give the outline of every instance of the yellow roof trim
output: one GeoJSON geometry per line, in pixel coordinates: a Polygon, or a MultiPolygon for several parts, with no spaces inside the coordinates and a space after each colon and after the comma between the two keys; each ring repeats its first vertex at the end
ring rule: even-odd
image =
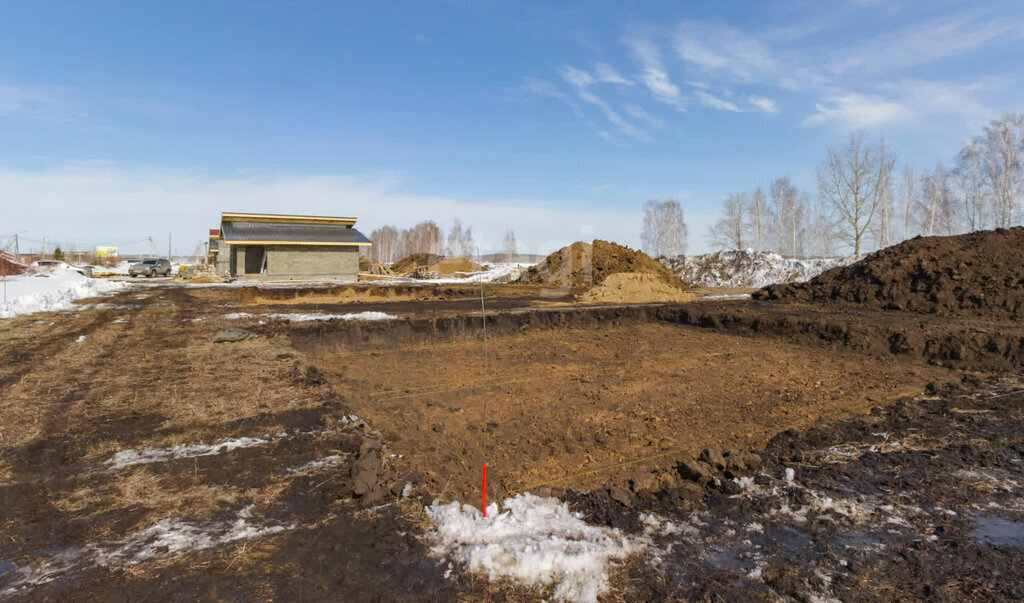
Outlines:
{"type": "Polygon", "coordinates": [[[248,221],[270,223],[294,223],[317,224],[338,224],[352,226],[356,223],[357,219],[353,217],[341,217],[294,215],[268,214],[225,212],[222,215],[222,222],[248,221]]]}
{"type": "Polygon", "coordinates": [[[249,245],[295,245],[318,246],[356,246],[371,245],[371,242],[320,242],[298,241],[229,241],[225,240],[225,244],[242,246],[249,245]]]}

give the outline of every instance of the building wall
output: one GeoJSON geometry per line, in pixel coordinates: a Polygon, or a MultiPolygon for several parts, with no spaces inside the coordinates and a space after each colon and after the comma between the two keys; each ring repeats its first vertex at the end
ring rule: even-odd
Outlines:
{"type": "Polygon", "coordinates": [[[244,246],[233,246],[231,248],[236,257],[236,276],[241,279],[288,280],[331,280],[347,282],[355,282],[358,277],[358,264],[359,250],[358,246],[272,245],[266,247],[267,259],[267,273],[260,275],[246,275],[240,273],[244,266],[244,246]]]}

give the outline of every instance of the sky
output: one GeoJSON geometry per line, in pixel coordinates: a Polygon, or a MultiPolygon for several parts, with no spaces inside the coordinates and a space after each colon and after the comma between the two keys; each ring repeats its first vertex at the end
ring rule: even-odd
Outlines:
{"type": "Polygon", "coordinates": [[[481,252],[498,251],[507,229],[514,230],[521,252],[546,253],[572,241],[602,238],[638,247],[645,201],[679,199],[690,227],[688,253],[709,251],[708,229],[725,197],[786,176],[814,195],[817,169],[828,148],[839,146],[855,131],[884,138],[902,164],[923,170],[953,159],[962,143],[1003,112],[1024,112],[1024,3],[874,0],[763,2],[476,1],[342,2],[244,0],[83,2],[0,0],[0,248],[18,232],[23,253],[46,241],[81,247],[117,244],[126,252],[166,248],[169,234],[177,254],[194,253],[225,211],[355,216],[365,234],[386,223],[405,228],[428,218],[447,230],[455,218],[472,227],[481,252]]]}

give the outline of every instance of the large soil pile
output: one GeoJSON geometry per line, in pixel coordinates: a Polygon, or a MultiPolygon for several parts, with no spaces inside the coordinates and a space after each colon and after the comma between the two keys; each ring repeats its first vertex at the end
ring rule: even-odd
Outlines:
{"type": "Polygon", "coordinates": [[[770,286],[754,293],[755,299],[821,303],[838,302],[856,303],[867,307],[949,315],[963,315],[1018,319],[1024,318],[1024,226],[948,237],[919,237],[879,251],[852,265],[829,270],[807,282],[770,286]]]}
{"type": "Polygon", "coordinates": [[[390,267],[395,273],[402,274],[407,274],[413,272],[418,268],[433,265],[444,259],[440,256],[435,254],[421,253],[415,253],[399,260],[390,267]]]}
{"type": "Polygon", "coordinates": [[[521,277],[521,281],[538,284],[551,284],[559,286],[580,287],[603,283],[610,275],[620,273],[633,273],[650,274],[656,279],[672,287],[683,289],[687,287],[686,283],[660,263],[641,252],[608,241],[596,240],[592,244],[576,242],[553,253],[540,263],[532,267],[521,277]]]}
{"type": "Polygon", "coordinates": [[[608,276],[603,283],[590,289],[580,296],[580,301],[584,303],[642,303],[665,302],[682,302],[695,300],[695,296],[660,280],[653,275],[638,273],[616,273],[608,276]]]}
{"type": "Polygon", "coordinates": [[[485,267],[466,258],[458,257],[456,258],[447,258],[440,261],[429,266],[428,271],[436,274],[441,277],[462,277],[467,276],[471,273],[485,271],[485,267]]]}
{"type": "Polygon", "coordinates": [[[4,254],[0,254],[0,274],[5,276],[22,274],[25,271],[26,267],[12,260],[7,258],[4,254]]]}

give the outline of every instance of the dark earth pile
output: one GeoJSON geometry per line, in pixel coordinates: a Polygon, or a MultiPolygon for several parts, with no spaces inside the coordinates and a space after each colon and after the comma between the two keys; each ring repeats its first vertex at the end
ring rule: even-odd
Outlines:
{"type": "Polygon", "coordinates": [[[410,273],[420,267],[429,266],[439,262],[443,259],[440,255],[425,253],[416,253],[405,257],[394,263],[390,268],[395,272],[401,274],[410,273]]]}
{"type": "Polygon", "coordinates": [[[773,438],[762,453],[742,456],[748,470],[734,469],[731,457],[705,453],[700,460],[682,460],[674,479],[691,488],[672,486],[652,491],[620,487],[583,493],[567,492],[563,498],[588,521],[637,533],[654,523],[653,543],[662,563],[636,563],[628,568],[625,580],[633,589],[626,598],[641,600],[939,600],[943,601],[1020,600],[1024,597],[1024,508],[1020,503],[1024,488],[1024,380],[1018,375],[983,380],[969,375],[960,384],[929,386],[925,395],[903,399],[893,406],[874,409],[870,415],[799,432],[789,430],[773,438]],[[703,485],[705,493],[694,501],[693,485],[703,485]],[[754,465],[760,468],[752,478],[744,477],[754,465]]]}
{"type": "Polygon", "coordinates": [[[577,242],[551,254],[539,264],[530,268],[522,277],[521,281],[536,284],[544,284],[549,283],[572,287],[582,287],[601,284],[609,275],[619,273],[635,273],[650,274],[669,285],[682,289],[687,287],[686,283],[660,263],[643,253],[615,243],[595,239],[592,244],[577,242]]]}
{"type": "Polygon", "coordinates": [[[1018,320],[1024,317],[1024,226],[948,237],[918,237],[871,254],[855,264],[830,270],[805,283],[771,285],[755,293],[754,299],[819,303],[854,303],[874,308],[956,316],[976,316],[1018,320]]]}

